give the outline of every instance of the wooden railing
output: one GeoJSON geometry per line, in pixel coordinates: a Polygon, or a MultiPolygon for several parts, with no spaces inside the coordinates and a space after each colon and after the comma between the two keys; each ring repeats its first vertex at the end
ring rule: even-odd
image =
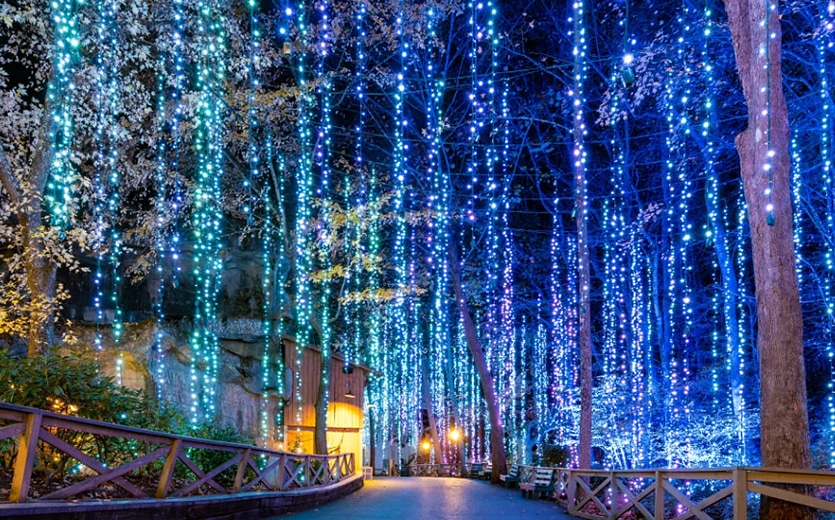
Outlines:
{"type": "Polygon", "coordinates": [[[0,440],[16,439],[16,450],[9,502],[24,502],[28,500],[39,442],[48,445],[52,453],[75,460],[84,467],[67,485],[37,498],[41,500],[65,500],[96,489],[119,487],[129,498],[156,498],[181,497],[196,493],[207,494],[223,494],[256,491],[283,491],[329,485],[356,474],[354,454],[326,456],[288,453],[246,445],[201,439],[134,428],[54,413],[37,409],[0,403],[0,420],[7,424],[0,428],[0,440]],[[132,440],[146,449],[124,454],[129,459],[117,467],[109,467],[92,455],[62,439],[68,433],[85,434],[99,438],[132,440]],[[199,452],[212,455],[212,467],[200,467],[188,455],[199,452]],[[132,477],[140,470],[144,470],[145,482],[139,483],[132,477]],[[175,478],[175,471],[184,476],[175,478]]]}
{"type": "Polygon", "coordinates": [[[748,516],[749,493],[783,500],[822,511],[835,512],[835,473],[826,471],[774,469],[754,467],[702,469],[628,470],[617,471],[560,469],[556,489],[557,499],[572,516],[590,519],[618,519],[631,512],[649,520],[684,520],[692,518],[703,520],[732,518],[736,520],[745,520],[748,516]],[[815,493],[805,494],[796,491],[805,487],[815,493]]]}

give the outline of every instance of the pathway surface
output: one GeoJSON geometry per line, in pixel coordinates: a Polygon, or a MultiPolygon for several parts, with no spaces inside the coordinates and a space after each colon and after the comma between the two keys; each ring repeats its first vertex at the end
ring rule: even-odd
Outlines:
{"type": "Polygon", "coordinates": [[[553,501],[522,499],[519,489],[505,489],[500,486],[493,486],[486,482],[459,478],[400,477],[378,478],[367,481],[362,489],[342,499],[326,504],[315,509],[281,516],[273,519],[291,520],[349,519],[366,520],[388,519],[395,520],[471,520],[517,519],[567,520],[572,518],[553,501]]]}

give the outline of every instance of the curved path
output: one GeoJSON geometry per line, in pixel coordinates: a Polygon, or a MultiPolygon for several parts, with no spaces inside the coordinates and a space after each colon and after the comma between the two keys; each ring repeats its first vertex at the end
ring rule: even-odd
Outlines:
{"type": "Polygon", "coordinates": [[[485,482],[458,478],[395,478],[368,479],[362,489],[346,497],[311,510],[284,515],[273,519],[313,520],[350,518],[368,520],[386,519],[399,520],[455,520],[464,519],[483,520],[506,519],[542,519],[567,520],[571,518],[553,501],[523,499],[519,490],[505,489],[485,482]]]}

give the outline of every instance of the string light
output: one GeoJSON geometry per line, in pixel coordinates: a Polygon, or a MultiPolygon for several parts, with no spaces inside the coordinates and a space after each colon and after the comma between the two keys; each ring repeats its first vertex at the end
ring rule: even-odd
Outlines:
{"type": "Polygon", "coordinates": [[[197,292],[193,329],[190,344],[192,350],[190,373],[192,406],[191,419],[193,426],[201,419],[214,417],[216,407],[216,389],[218,369],[217,299],[223,265],[221,236],[223,219],[221,207],[221,183],[224,167],[222,104],[216,98],[224,89],[226,67],[225,62],[226,44],[225,21],[220,0],[200,0],[197,5],[199,14],[198,29],[201,59],[198,65],[196,84],[198,104],[195,126],[195,148],[197,155],[197,176],[194,189],[194,274],[197,292]]]}
{"type": "Polygon", "coordinates": [[[75,63],[80,52],[81,40],[78,24],[78,12],[77,8],[80,3],[76,0],[56,0],[50,3],[54,43],[53,48],[54,60],[53,78],[47,89],[47,108],[52,114],[52,123],[49,134],[53,152],[49,178],[46,185],[45,198],[51,214],[51,224],[63,233],[73,222],[73,196],[76,188],[77,176],[73,166],[73,156],[72,147],[74,131],[73,108],[76,91],[76,85],[73,79],[76,71],[75,63]]]}

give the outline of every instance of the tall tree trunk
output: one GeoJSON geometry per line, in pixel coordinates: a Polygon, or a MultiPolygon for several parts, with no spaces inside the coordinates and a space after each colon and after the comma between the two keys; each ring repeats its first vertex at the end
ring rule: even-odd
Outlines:
{"type": "Polygon", "coordinates": [[[327,435],[327,417],[332,374],[332,364],[328,349],[322,348],[320,377],[315,408],[314,452],[318,454],[328,454],[327,435]]]}
{"type": "Polygon", "coordinates": [[[585,188],[579,188],[580,183],[585,186],[585,173],[584,168],[577,168],[583,172],[577,174],[578,189],[577,196],[577,206],[579,290],[579,339],[580,361],[580,404],[579,469],[591,469],[592,418],[592,389],[593,385],[591,331],[589,252],[587,237],[586,199],[585,188]]]}
{"type": "Polygon", "coordinates": [[[450,270],[460,317],[462,321],[467,344],[479,374],[483,392],[487,403],[489,420],[491,425],[490,435],[492,471],[491,483],[498,483],[500,474],[507,473],[507,463],[504,445],[504,437],[503,426],[492,377],[487,367],[484,351],[479,340],[468,306],[461,279],[460,268],[454,245],[450,245],[451,266],[450,270]]]}
{"type": "Polygon", "coordinates": [[[586,180],[584,138],[586,130],[584,114],[584,82],[586,65],[585,60],[586,35],[583,30],[583,21],[586,11],[584,2],[575,2],[573,13],[573,43],[574,47],[573,86],[573,148],[571,154],[575,184],[575,207],[578,255],[579,336],[580,370],[580,402],[579,469],[587,469],[591,467],[592,420],[592,389],[593,385],[591,331],[590,286],[590,271],[588,233],[588,204],[586,180]]]}
{"type": "Polygon", "coordinates": [[[441,455],[442,451],[440,445],[440,440],[435,419],[434,410],[432,403],[431,394],[426,359],[421,367],[423,392],[424,406],[426,410],[429,426],[432,445],[431,449],[432,451],[434,464],[445,463],[441,455]]]}
{"type": "Polygon", "coordinates": [[[40,208],[27,212],[21,211],[19,215],[24,251],[27,280],[31,305],[29,319],[28,357],[32,357],[42,353],[54,343],[54,323],[56,312],[57,266],[50,256],[45,253],[45,248],[40,208]]]}
{"type": "Polygon", "coordinates": [[[56,313],[57,265],[51,256],[47,254],[45,226],[42,215],[41,199],[49,176],[53,154],[53,150],[49,136],[52,127],[51,106],[48,101],[44,104],[37,140],[37,148],[32,160],[27,178],[19,179],[15,174],[1,145],[0,148],[0,183],[6,191],[17,212],[19,229],[21,233],[25,268],[31,306],[28,318],[28,355],[31,357],[40,354],[54,343],[54,321],[56,313]]]}
{"type": "Polygon", "coordinates": [[[327,324],[322,324],[312,316],[310,322],[320,341],[321,347],[321,359],[319,383],[315,408],[314,443],[314,452],[318,454],[328,454],[327,435],[327,416],[328,410],[332,376],[332,359],[329,345],[325,344],[325,339],[323,335],[323,326],[327,326],[327,324]]]}
{"type": "MultiPolygon", "coordinates": [[[[768,467],[809,468],[811,464],[806,393],[802,317],[795,267],[792,225],[788,118],[785,98],[782,90],[780,17],[776,4],[765,0],[725,0],[738,70],[748,108],[748,126],[736,139],[752,237],[753,261],[756,290],[761,403],[761,448],[763,465],[768,467]]],[[[812,513],[805,508],[763,497],[759,514],[762,519],[795,519],[812,518],[812,513]]]]}

